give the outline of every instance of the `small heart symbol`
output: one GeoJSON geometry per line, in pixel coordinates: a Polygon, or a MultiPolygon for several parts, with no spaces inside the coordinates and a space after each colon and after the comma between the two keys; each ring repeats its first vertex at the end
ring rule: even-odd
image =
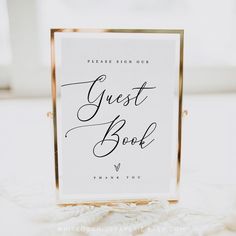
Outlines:
{"type": "Polygon", "coordinates": [[[120,164],[121,166],[120,162],[118,165],[114,165],[116,172],[118,172],[120,168],[120,164]]]}

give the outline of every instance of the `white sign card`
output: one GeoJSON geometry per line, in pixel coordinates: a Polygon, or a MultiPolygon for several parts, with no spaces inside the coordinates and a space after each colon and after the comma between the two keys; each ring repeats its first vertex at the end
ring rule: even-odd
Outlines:
{"type": "Polygon", "coordinates": [[[95,30],[83,29],[52,29],[51,34],[52,58],[52,82],[56,184],[58,191],[59,203],[67,204],[95,202],[143,201],[157,199],[178,200],[177,189],[180,173],[181,127],[183,64],[183,30],[161,30],[99,29],[95,30]]]}

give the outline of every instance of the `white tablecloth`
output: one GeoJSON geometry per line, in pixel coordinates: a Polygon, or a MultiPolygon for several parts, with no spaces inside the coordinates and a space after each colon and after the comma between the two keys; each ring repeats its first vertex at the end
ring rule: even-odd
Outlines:
{"type": "MultiPolygon", "coordinates": [[[[182,173],[181,180],[181,203],[186,207],[210,212],[217,215],[224,214],[231,211],[236,208],[236,95],[193,95],[184,97],[184,109],[188,109],[189,115],[183,119],[182,173]]],[[[53,182],[54,178],[54,166],[52,128],[51,120],[47,118],[46,113],[51,110],[51,103],[50,99],[13,99],[9,100],[0,100],[0,182],[11,185],[18,183],[25,185],[29,182],[39,183],[43,181],[53,182]]],[[[19,235],[40,235],[40,224],[30,221],[22,209],[4,197],[0,197],[0,235],[8,236],[19,235]]],[[[225,231],[215,235],[234,235],[234,232],[225,231]]]]}

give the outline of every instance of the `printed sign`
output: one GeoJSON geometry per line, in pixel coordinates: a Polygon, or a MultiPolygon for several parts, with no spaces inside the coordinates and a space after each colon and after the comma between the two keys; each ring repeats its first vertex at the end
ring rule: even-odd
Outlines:
{"type": "Polygon", "coordinates": [[[56,29],[51,31],[52,55],[52,79],[55,159],[56,183],[58,190],[59,203],[109,202],[124,201],[135,201],[159,199],[177,200],[177,188],[180,172],[181,130],[183,49],[183,30],[106,30],[56,29]]]}

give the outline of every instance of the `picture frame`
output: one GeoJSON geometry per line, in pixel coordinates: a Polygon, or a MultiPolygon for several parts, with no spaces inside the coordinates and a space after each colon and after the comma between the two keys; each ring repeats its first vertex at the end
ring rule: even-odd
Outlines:
{"type": "MultiPolygon", "coordinates": [[[[51,29],[51,72],[52,94],[52,103],[54,146],[55,180],[57,195],[57,203],[60,205],[76,205],[80,204],[99,205],[104,204],[111,205],[121,203],[130,203],[143,204],[151,201],[164,199],[170,202],[178,202],[178,188],[180,180],[181,166],[181,144],[182,122],[183,77],[184,37],[184,30],[180,29],[51,29]],[[132,90],[145,91],[154,90],[160,86],[167,89],[157,95],[153,91],[153,105],[158,100],[169,100],[166,107],[171,104],[176,108],[170,108],[167,112],[162,105],[159,112],[167,115],[160,116],[161,122],[153,122],[151,127],[166,126],[166,129],[174,123],[175,127],[168,131],[169,136],[160,134],[158,148],[154,148],[155,138],[148,142],[153,149],[150,153],[153,157],[151,163],[148,164],[150,171],[143,172],[141,168],[146,161],[137,162],[137,167],[142,175],[127,174],[131,168],[133,160],[129,162],[123,159],[121,161],[118,159],[119,155],[115,156],[115,152],[103,154],[95,153],[95,159],[91,158],[84,159],[80,163],[73,157],[70,163],[64,156],[72,156],[76,153],[80,153],[80,149],[77,149],[76,139],[82,144],[83,154],[89,149],[84,147],[91,141],[91,136],[83,143],[83,138],[77,134],[76,138],[70,136],[72,144],[63,144],[64,140],[67,134],[72,133],[75,137],[75,132],[69,132],[80,129],[81,124],[89,124],[86,126],[91,126],[92,116],[87,119],[83,117],[78,123],[70,128],[66,128],[67,132],[64,132],[65,126],[74,122],[75,116],[64,114],[70,114],[70,111],[74,110],[77,104],[70,107],[69,102],[80,101],[80,95],[76,92],[79,85],[87,81],[78,82],[76,79],[68,80],[67,77],[81,79],[81,74],[86,78],[86,73],[90,73],[90,67],[94,70],[98,70],[101,75],[105,75],[105,77],[94,77],[91,83],[95,83],[95,79],[100,82],[107,81],[108,74],[101,74],[100,69],[108,68],[110,65],[109,73],[115,75],[121,71],[125,71],[131,77],[141,81],[141,77],[134,73],[135,69],[142,74],[147,74],[154,79],[150,81],[155,83],[155,73],[166,78],[170,78],[169,83],[176,87],[169,90],[168,83],[159,81],[157,86],[148,86],[149,82],[145,81],[140,87],[131,86],[132,90]],[[169,174],[166,183],[171,183],[171,187],[162,187],[166,189],[172,188],[170,192],[163,194],[160,192],[152,190],[155,183],[149,180],[157,175],[159,183],[162,178],[150,167],[157,163],[154,157],[154,153],[161,147],[165,145],[161,145],[166,143],[166,147],[159,156],[168,152],[173,147],[174,154],[170,158],[159,170],[166,169],[169,174]],[[101,170],[108,173],[104,175],[98,174],[91,175],[91,179],[86,182],[86,173],[80,178],[78,178],[79,174],[73,169],[76,165],[80,166],[81,163],[92,168],[91,164],[92,160],[98,168],[92,170],[96,172],[102,161],[101,170]],[[110,175],[112,168],[115,176],[120,176],[120,182],[112,182],[105,179],[110,175]],[[97,185],[109,194],[102,194],[99,191],[95,192],[87,187],[91,185],[94,189],[97,185]],[[118,160],[111,162],[109,158],[109,165],[104,161],[111,154],[118,160]],[[145,188],[149,182],[152,182],[148,188],[152,194],[135,189],[145,188]],[[124,189],[133,189],[134,194],[127,195],[123,193],[124,189]],[[121,175],[116,175],[126,165],[127,172],[121,175]],[[117,187],[120,191],[109,193],[111,186],[117,187]],[[84,183],[83,192],[74,194],[73,191],[77,192],[84,183]],[[133,53],[139,55],[135,52],[140,52],[141,58],[134,58],[133,53]],[[119,69],[113,69],[118,65],[126,66],[119,69]],[[169,117],[171,113],[175,114],[173,120],[169,117]],[[169,118],[169,125],[165,123],[165,118],[169,118]],[[156,65],[162,72],[154,70],[156,65]],[[159,53],[152,53],[152,51],[158,52],[159,49],[161,56],[157,55],[159,53]],[[128,69],[128,63],[132,64],[132,68],[128,69]],[[126,178],[130,178],[132,182],[127,182],[126,178]],[[171,97],[176,97],[172,104],[171,97]],[[99,179],[92,183],[92,178],[99,179]],[[170,144],[163,139],[169,139],[170,144]],[[109,61],[107,65],[105,65],[105,60],[109,61]],[[106,60],[103,55],[108,55],[106,60]],[[145,173],[148,176],[145,181],[145,173]],[[78,180],[82,181],[84,180],[77,185],[78,180]],[[121,58],[122,52],[125,56],[121,58]],[[118,60],[116,55],[120,55],[118,60]],[[99,181],[104,178],[104,182],[99,181]],[[64,194],[68,190],[69,194],[64,194]],[[108,171],[107,166],[111,167],[108,171]],[[99,158],[105,155],[105,158],[99,158]],[[132,179],[134,176],[137,180],[132,179]],[[92,47],[94,51],[90,51],[92,47]],[[149,50],[149,54],[145,53],[149,50]],[[149,59],[149,55],[153,55],[149,59]]],[[[137,139],[130,140],[123,138],[123,144],[132,144],[128,151],[119,151],[122,153],[132,153],[133,143],[140,141],[138,145],[147,149],[143,142],[137,139]]],[[[135,100],[136,104],[140,107],[148,100],[148,95],[141,100],[130,96],[128,99],[126,96],[126,103],[130,103],[135,100]]],[[[116,82],[116,88],[127,89],[121,84],[128,79],[125,78],[121,83],[118,78],[109,84],[108,88],[112,89],[111,86],[116,82]]],[[[132,116],[123,101],[123,107],[126,113],[121,112],[123,116],[127,115],[132,120],[136,120],[137,114],[132,116]]],[[[121,96],[118,95],[114,101],[111,99],[116,96],[114,95],[107,95],[107,99],[111,103],[121,103],[121,96]]],[[[115,112],[121,108],[116,108],[107,114],[105,109],[101,113],[108,117],[113,112],[115,112]]],[[[167,158],[161,157],[159,164],[164,163],[167,158]]],[[[114,123],[110,122],[108,126],[113,129],[114,123]]],[[[149,108],[146,110],[152,114],[153,109],[149,108]]],[[[120,94],[115,88],[112,93],[120,94]]],[[[94,105],[91,101],[87,101],[88,105],[94,105]]],[[[91,130],[85,132],[86,134],[93,133],[91,130]]],[[[157,130],[153,128],[153,131],[148,138],[157,130]]],[[[146,155],[140,154],[140,159],[146,155]]],[[[82,166],[79,173],[83,172],[82,166]]],[[[84,104],[81,104],[79,112],[84,104]]],[[[160,186],[165,185],[164,183],[160,183],[160,186]]],[[[137,130],[132,127],[132,131],[137,130]]],[[[139,155],[137,151],[134,152],[139,155]]]]}

